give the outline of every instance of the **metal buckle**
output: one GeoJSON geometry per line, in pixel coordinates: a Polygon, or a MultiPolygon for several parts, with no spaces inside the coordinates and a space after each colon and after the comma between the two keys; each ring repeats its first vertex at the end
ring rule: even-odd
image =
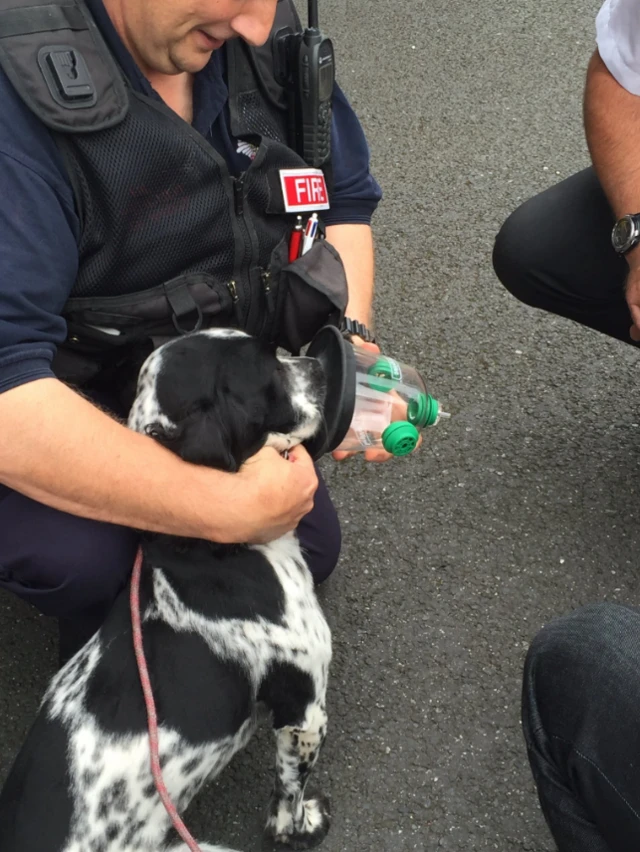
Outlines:
{"type": "Polygon", "coordinates": [[[38,54],[38,63],[53,99],[59,104],[69,109],[78,109],[93,106],[97,101],[97,92],[86,63],[81,53],[75,48],[65,45],[43,47],[38,54]]]}

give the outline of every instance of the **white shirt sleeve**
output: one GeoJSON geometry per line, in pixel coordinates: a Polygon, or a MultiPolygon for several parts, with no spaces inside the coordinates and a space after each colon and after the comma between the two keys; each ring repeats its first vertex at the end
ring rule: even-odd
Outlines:
{"type": "Polygon", "coordinates": [[[600,10],[596,20],[596,37],[599,54],[610,72],[620,85],[634,95],[640,95],[640,0],[606,0],[600,10]]]}

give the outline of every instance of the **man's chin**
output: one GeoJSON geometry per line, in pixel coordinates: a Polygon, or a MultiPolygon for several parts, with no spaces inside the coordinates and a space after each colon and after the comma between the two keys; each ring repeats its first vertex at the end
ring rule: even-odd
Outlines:
{"type": "Polygon", "coordinates": [[[214,51],[225,45],[221,40],[218,47],[214,48],[207,47],[204,43],[196,43],[190,39],[188,44],[181,44],[179,49],[172,53],[170,57],[173,64],[178,72],[186,72],[191,74],[195,74],[203,70],[209,62],[214,51]]]}
{"type": "Polygon", "coordinates": [[[203,70],[209,62],[213,51],[186,51],[170,58],[175,69],[175,73],[181,73],[196,74],[203,70]]]}

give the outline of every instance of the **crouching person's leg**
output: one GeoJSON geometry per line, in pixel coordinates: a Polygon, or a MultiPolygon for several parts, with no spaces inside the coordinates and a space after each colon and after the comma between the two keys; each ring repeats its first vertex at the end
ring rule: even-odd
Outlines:
{"type": "Polygon", "coordinates": [[[129,529],[73,516],[46,506],[0,485],[0,587],[8,590],[37,607],[43,614],[58,618],[60,625],[60,658],[65,661],[88,640],[100,626],[117,595],[129,580],[139,536],[129,529]]]}
{"type": "Polygon", "coordinates": [[[298,527],[297,532],[301,547],[306,557],[308,566],[316,584],[321,584],[331,575],[337,565],[341,548],[341,529],[336,510],[330,498],[326,484],[318,471],[319,483],[314,502],[314,507],[310,513],[302,519],[298,527]]]}
{"type": "Polygon", "coordinates": [[[536,637],[529,651],[525,668],[523,692],[523,727],[530,761],[543,811],[560,852],[638,852],[640,844],[640,610],[614,604],[603,604],[586,607],[545,627],[536,637]]]}

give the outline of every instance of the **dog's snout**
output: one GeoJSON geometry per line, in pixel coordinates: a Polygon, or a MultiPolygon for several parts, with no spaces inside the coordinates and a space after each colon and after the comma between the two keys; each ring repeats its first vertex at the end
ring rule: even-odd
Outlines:
{"type": "Polygon", "coordinates": [[[281,358],[281,362],[285,367],[288,374],[288,385],[294,404],[303,402],[303,407],[311,405],[321,410],[325,401],[327,389],[327,379],[321,363],[315,358],[303,356],[281,358]]]}
{"type": "Polygon", "coordinates": [[[323,368],[321,364],[316,358],[306,357],[300,357],[298,360],[302,369],[306,372],[308,381],[313,389],[320,394],[322,403],[326,394],[327,382],[326,376],[323,368]]]}

